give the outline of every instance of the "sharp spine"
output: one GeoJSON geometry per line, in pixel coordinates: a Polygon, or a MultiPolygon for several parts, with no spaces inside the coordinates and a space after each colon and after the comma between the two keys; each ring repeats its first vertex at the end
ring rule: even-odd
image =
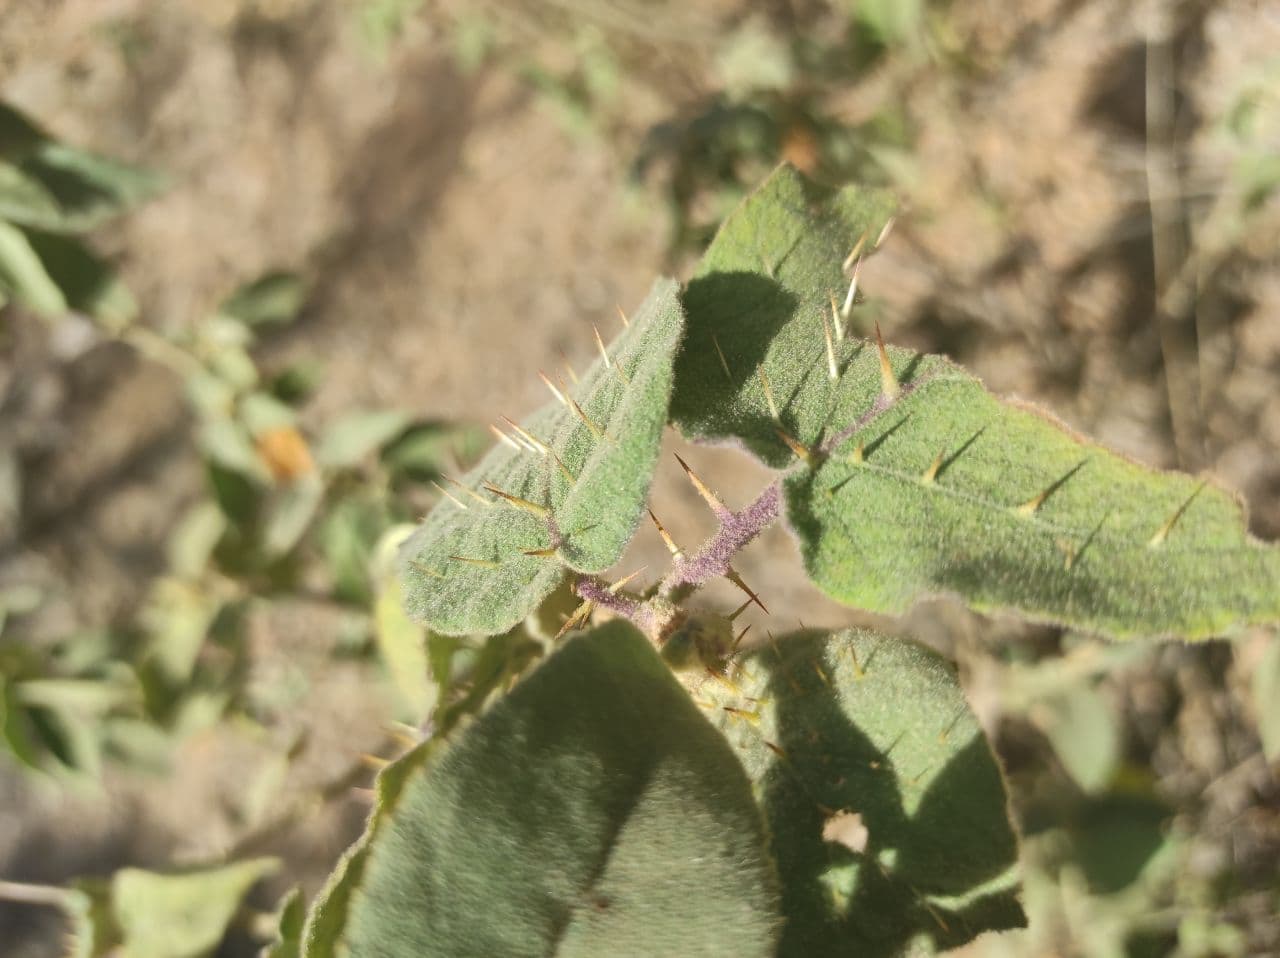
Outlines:
{"type": "Polygon", "coordinates": [[[483,486],[486,490],[504,500],[515,507],[543,518],[550,516],[551,512],[549,508],[504,491],[489,482],[484,482],[483,486]]]}
{"type": "Polygon", "coordinates": [[[881,374],[882,394],[890,400],[896,399],[900,392],[900,386],[894,373],[878,322],[876,322],[875,329],[881,374]]]}
{"type": "Polygon", "coordinates": [[[679,454],[675,454],[675,457],[698,493],[717,515],[722,515],[730,511],[727,507],[703,482],[679,454]]]}

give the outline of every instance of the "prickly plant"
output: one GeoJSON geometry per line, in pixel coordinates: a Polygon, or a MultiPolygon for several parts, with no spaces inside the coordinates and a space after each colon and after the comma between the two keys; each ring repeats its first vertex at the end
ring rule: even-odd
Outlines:
{"type": "MultiPolygon", "coordinates": [[[[861,270],[891,231],[893,202],[880,192],[820,190],[783,167],[726,221],[687,287],[661,279],[614,343],[595,333],[600,359],[575,382],[545,377],[553,401],[525,421],[493,426],[498,443],[475,470],[440,487],[440,502],[400,552],[406,607],[428,629],[426,659],[441,692],[419,742],[382,772],[370,824],[310,911],[302,954],[923,955],[1022,924],[1017,840],[1000,768],[949,662],[907,639],[863,630],[798,633],[748,641],[738,616],[765,599],[735,569],[735,556],[764,529],[785,514],[813,582],[835,599],[876,613],[900,613],[923,594],[950,593],[978,610],[1005,610],[1113,638],[1177,636],[1197,640],[1280,618],[1280,552],[1248,536],[1237,501],[1205,480],[1147,469],[1076,436],[1045,413],[994,397],[956,364],[854,336],[861,270]],[[601,575],[617,562],[643,512],[664,423],[696,440],[737,442],[779,474],[745,506],[728,505],[686,461],[681,463],[718,525],[701,546],[685,548],[653,517],[672,562],[650,585],[601,575]],[[703,585],[723,577],[743,591],[741,607],[716,613],[688,602],[703,585]],[[457,653],[483,664],[470,691],[453,666],[457,653]]],[[[1111,766],[1072,757],[1073,773],[1094,789],[1111,766]]],[[[1070,707],[1089,711],[1089,693],[1070,707]]]]}

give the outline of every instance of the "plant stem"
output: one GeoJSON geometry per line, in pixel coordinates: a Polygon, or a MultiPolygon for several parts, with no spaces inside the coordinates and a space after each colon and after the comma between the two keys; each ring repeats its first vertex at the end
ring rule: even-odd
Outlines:
{"type": "Polygon", "coordinates": [[[62,908],[66,906],[71,892],[67,889],[57,886],[0,880],[0,900],[31,905],[62,908]]]}

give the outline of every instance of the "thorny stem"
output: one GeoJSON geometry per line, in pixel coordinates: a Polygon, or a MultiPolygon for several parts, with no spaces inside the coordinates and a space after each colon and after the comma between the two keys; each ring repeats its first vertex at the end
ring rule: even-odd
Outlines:
{"type": "Polygon", "coordinates": [[[581,576],[574,585],[575,593],[585,601],[628,620],[658,644],[662,643],[670,632],[684,617],[677,606],[681,599],[698,587],[716,578],[727,577],[744,587],[732,568],[732,558],[777,519],[781,496],[780,483],[771,483],[747,508],[735,512],[723,506],[715,509],[721,527],[692,556],[680,555],[673,561],[672,569],[645,599],[622,592],[593,576],[581,576]]]}
{"type": "Polygon", "coordinates": [[[726,509],[717,513],[721,527],[694,555],[676,558],[671,570],[660,585],[660,592],[669,595],[680,588],[688,586],[696,587],[731,573],[731,563],[734,556],[777,519],[781,495],[780,484],[775,482],[766,488],[755,501],[737,513],[726,509]]]}

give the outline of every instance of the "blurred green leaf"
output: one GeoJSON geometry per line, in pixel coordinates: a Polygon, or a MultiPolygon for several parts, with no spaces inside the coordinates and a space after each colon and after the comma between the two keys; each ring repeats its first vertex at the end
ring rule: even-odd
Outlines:
{"type": "Polygon", "coordinates": [[[214,418],[205,422],[200,429],[198,440],[202,452],[209,461],[225,469],[259,483],[268,483],[271,478],[257,452],[248,432],[242,425],[228,418],[214,418]]]}
{"type": "Polygon", "coordinates": [[[485,430],[470,426],[461,426],[439,421],[426,421],[413,424],[384,448],[382,454],[383,462],[392,470],[420,482],[437,478],[455,463],[468,463],[474,461],[484,450],[493,437],[485,430]]]}
{"type": "Polygon", "coordinates": [[[324,497],[324,483],[318,474],[310,473],[278,489],[271,498],[263,522],[262,539],[263,549],[268,557],[278,557],[290,552],[306,532],[317,513],[324,497]]]}
{"type": "Polygon", "coordinates": [[[297,417],[293,408],[269,393],[254,391],[241,398],[238,407],[238,419],[253,437],[271,430],[295,425],[297,417]]]}
{"type": "Polygon", "coordinates": [[[1029,714],[1032,721],[1048,739],[1066,771],[1087,792],[1098,793],[1110,784],[1120,756],[1120,731],[1110,703],[1098,690],[1086,682],[1075,682],[1047,695],[1032,705],[1029,714]]]}
{"type": "Polygon", "coordinates": [[[1270,763],[1280,760],[1280,638],[1272,634],[1261,660],[1254,669],[1252,687],[1254,702],[1258,717],[1259,731],[1265,756],[1270,763]]]}
{"type": "Polygon", "coordinates": [[[345,415],[329,426],[320,438],[316,453],[316,460],[323,468],[338,469],[354,467],[402,434],[411,421],[409,415],[399,409],[357,411],[345,415]]]}
{"type": "Polygon", "coordinates": [[[375,602],[374,613],[378,650],[407,713],[406,720],[409,724],[420,725],[430,713],[435,703],[437,688],[430,678],[425,644],[426,629],[409,619],[404,610],[401,582],[393,575],[384,582],[375,602]]]}
{"type": "Polygon", "coordinates": [[[338,501],[323,519],[318,535],[321,548],[334,581],[334,594],[342,600],[364,605],[371,602],[370,567],[376,544],[391,521],[384,504],[368,495],[351,495],[338,501]]]}
{"type": "Polygon", "coordinates": [[[23,225],[63,233],[75,233],[91,230],[155,194],[163,187],[163,179],[156,174],[133,167],[55,141],[14,108],[0,102],[0,160],[4,160],[4,170],[0,174],[0,216],[23,225]]]}
{"type": "Polygon", "coordinates": [[[11,224],[0,220],[0,291],[37,313],[46,316],[56,316],[68,311],[66,298],[48,273],[25,233],[11,224]]]}
{"type": "Polygon", "coordinates": [[[32,230],[27,230],[27,238],[49,277],[62,293],[68,308],[95,319],[110,331],[118,332],[134,320],[138,313],[138,305],[130,291],[120,280],[110,265],[97,256],[81,241],[75,238],[32,230]]]}
{"type": "Polygon", "coordinates": [[[304,304],[307,296],[306,284],[299,275],[288,272],[278,271],[268,273],[242,286],[223,302],[218,311],[223,315],[235,318],[250,327],[274,324],[285,324],[294,320],[304,304]]]}
{"type": "Polygon", "coordinates": [[[179,521],[167,544],[167,553],[170,568],[175,575],[184,578],[195,578],[205,570],[217,545],[227,528],[227,518],[215,501],[202,500],[191,507],[179,521]]]}
{"type": "Polygon", "coordinates": [[[305,901],[299,888],[293,888],[282,900],[277,909],[277,928],[275,940],[262,951],[260,958],[300,958],[306,914],[305,901]]]}
{"type": "Polygon", "coordinates": [[[181,874],[161,874],[128,867],[115,873],[109,882],[85,881],[78,883],[72,908],[74,952],[79,958],[108,958],[116,947],[121,958],[201,958],[212,953],[222,941],[245,896],[260,879],[278,870],[277,859],[263,858],[181,874]]]}

